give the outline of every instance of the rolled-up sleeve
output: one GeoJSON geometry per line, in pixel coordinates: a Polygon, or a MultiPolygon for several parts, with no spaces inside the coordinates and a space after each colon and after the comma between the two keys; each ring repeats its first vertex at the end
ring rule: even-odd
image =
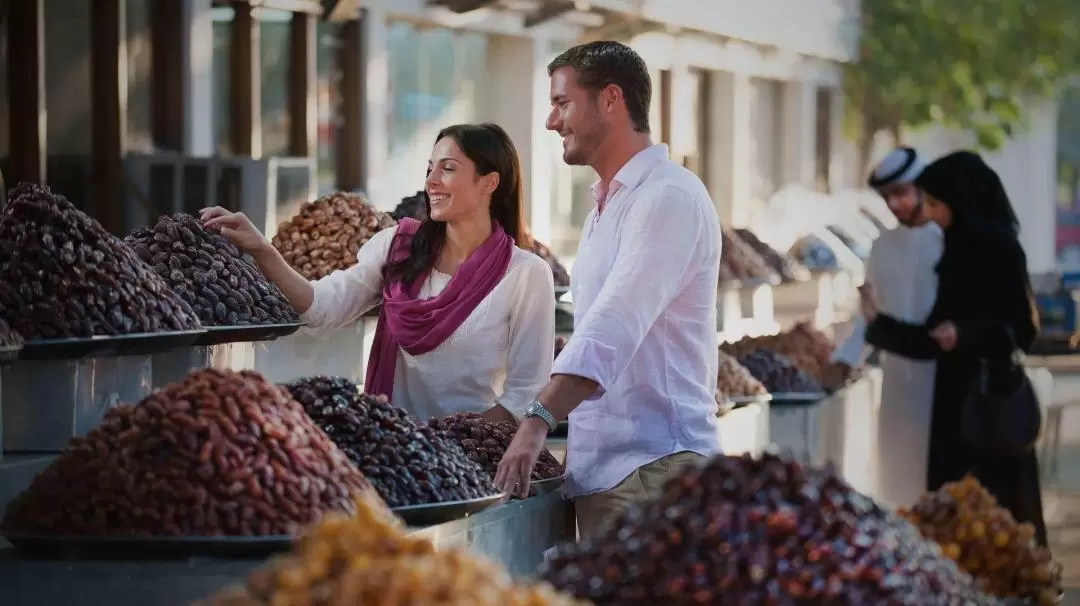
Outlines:
{"type": "Polygon", "coordinates": [[[549,379],[554,355],[555,305],[553,276],[550,266],[540,257],[532,256],[522,269],[523,275],[515,294],[516,300],[511,310],[507,376],[502,394],[496,401],[519,420],[524,416],[526,409],[549,379]]]}
{"type": "Polygon", "coordinates": [[[706,216],[693,194],[671,184],[658,184],[654,192],[645,192],[634,201],[634,209],[627,214],[621,229],[614,263],[598,296],[582,319],[576,323],[574,334],[553,365],[552,373],[579,376],[596,382],[600,388],[589,399],[599,398],[628,367],[633,357],[663,310],[669,306],[683,289],[691,268],[701,258],[699,250],[705,231],[717,218],[706,216]]]}
{"type": "Polygon", "coordinates": [[[312,282],[314,289],[314,298],[311,306],[301,317],[311,331],[320,332],[337,329],[354,322],[380,302],[382,287],[382,273],[396,228],[380,231],[361,247],[357,255],[357,264],[345,270],[338,270],[323,278],[312,282]]]}

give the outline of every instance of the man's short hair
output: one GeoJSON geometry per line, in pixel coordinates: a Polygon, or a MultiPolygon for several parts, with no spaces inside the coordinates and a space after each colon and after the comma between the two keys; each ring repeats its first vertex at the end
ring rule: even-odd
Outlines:
{"type": "Polygon", "coordinates": [[[649,112],[652,90],[650,74],[643,59],[629,47],[616,41],[596,41],[575,46],[563,52],[547,66],[549,76],[559,69],[565,67],[573,68],[577,75],[578,84],[595,96],[608,85],[615,85],[621,88],[634,131],[649,133],[649,112]]]}

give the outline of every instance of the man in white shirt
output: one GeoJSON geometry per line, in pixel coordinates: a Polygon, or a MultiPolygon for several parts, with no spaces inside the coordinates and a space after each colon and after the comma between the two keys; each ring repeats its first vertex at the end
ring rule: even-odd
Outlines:
{"type": "Polygon", "coordinates": [[[713,203],[700,178],[668,158],[668,147],[651,143],[648,120],[651,84],[645,62],[626,45],[604,41],[580,45],[565,52],[548,65],[552,109],[545,126],[562,137],[564,162],[593,167],[600,179],[592,186],[596,205],[586,219],[573,272],[574,334],[554,364],[551,380],[532,403],[496,474],[496,485],[521,496],[527,494],[530,474],[549,432],[559,420],[570,419],[567,449],[567,495],[575,497],[580,533],[587,537],[605,517],[623,511],[629,504],[657,497],[664,482],[683,466],[718,452],[714,390],[717,373],[716,303],[720,253],[719,220],[713,203]]]}
{"type": "MultiPolygon", "coordinates": [[[[871,174],[868,184],[884,198],[900,225],[880,235],[874,243],[869,258],[863,296],[874,299],[879,310],[905,322],[924,323],[934,304],[938,287],[935,267],[941,256],[944,244],[941,229],[926,216],[923,199],[913,183],[925,166],[913,149],[904,147],[889,153],[871,174]]],[[[926,489],[930,426],[936,364],[933,360],[912,360],[886,352],[880,352],[880,363],[883,373],[882,398],[879,410],[874,497],[887,506],[910,506],[926,489]]],[[[853,367],[861,364],[866,350],[864,317],[860,315],[854,319],[853,334],[834,352],[833,360],[853,367]]]]}

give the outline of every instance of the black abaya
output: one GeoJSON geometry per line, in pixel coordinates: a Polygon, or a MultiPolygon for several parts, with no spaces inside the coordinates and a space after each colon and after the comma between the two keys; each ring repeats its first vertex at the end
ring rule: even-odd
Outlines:
{"type": "Polygon", "coordinates": [[[982,358],[988,361],[994,381],[1015,381],[1019,378],[1008,372],[1010,357],[1016,347],[1026,351],[1037,336],[1038,325],[1024,253],[1015,235],[1005,231],[973,232],[954,229],[946,230],[944,251],[937,268],[939,279],[938,297],[925,325],[908,324],[880,313],[868,327],[865,339],[874,346],[909,358],[937,360],[926,488],[932,491],[971,472],[1020,522],[1029,521],[1035,526],[1037,542],[1046,545],[1037,459],[1034,451],[1017,457],[987,457],[978,455],[964,441],[961,430],[962,409],[969,389],[976,377],[982,358]],[[959,335],[957,348],[945,353],[930,336],[930,331],[944,321],[954,322],[959,335]]]}

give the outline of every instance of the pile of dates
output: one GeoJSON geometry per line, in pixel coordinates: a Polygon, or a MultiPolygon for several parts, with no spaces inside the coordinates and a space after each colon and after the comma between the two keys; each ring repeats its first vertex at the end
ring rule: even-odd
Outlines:
{"type": "Polygon", "coordinates": [[[342,377],[309,377],[284,386],[315,422],[360,469],[389,506],[393,507],[466,500],[497,495],[491,475],[470,459],[451,438],[423,425],[403,410],[393,407],[385,396],[374,397],[363,395],[356,384],[342,377]]]}
{"type": "Polygon", "coordinates": [[[785,357],[811,377],[824,389],[831,392],[844,386],[850,378],[850,370],[846,366],[838,365],[829,360],[836,346],[829,337],[806,322],[800,322],[790,329],[775,335],[744,338],[734,343],[721,345],[723,351],[733,356],[740,357],[758,350],[767,349],[785,357]]]}
{"type": "Polygon", "coordinates": [[[96,221],[77,209],[70,201],[43,186],[23,183],[11,190],[8,204],[0,217],[0,316],[27,340],[78,338],[200,329],[201,325],[193,310],[145,263],[119,239],[110,234],[96,221]]]}
{"type": "Polygon", "coordinates": [[[757,379],[734,357],[720,350],[719,355],[719,367],[716,397],[718,404],[722,404],[732,398],[760,396],[768,395],[768,389],[757,379]]]}
{"type": "Polygon", "coordinates": [[[798,367],[789,359],[769,349],[759,349],[738,357],[738,362],[743,366],[773,394],[781,393],[788,394],[817,394],[823,391],[821,386],[809,375],[798,367]]]}
{"type": "Polygon", "coordinates": [[[370,487],[358,469],[309,419],[298,403],[257,373],[202,369],[133,405],[124,405],[108,410],[102,423],[84,437],[72,439],[57,459],[30,483],[30,487],[9,505],[2,526],[6,533],[41,535],[139,536],[290,535],[332,510],[352,511],[354,494],[370,487]]]}
{"type": "Polygon", "coordinates": [[[344,270],[356,264],[358,251],[375,233],[396,225],[396,221],[390,214],[379,211],[364,197],[358,194],[346,192],[335,192],[303,205],[298,214],[279,227],[271,242],[288,264],[309,280],[317,280],[337,270],[344,270]]]}
{"type": "Polygon", "coordinates": [[[731,230],[722,228],[721,261],[721,282],[736,280],[737,281],[770,281],[778,277],[765,261],[754,249],[744,242],[731,230]]]}
{"type": "Polygon", "coordinates": [[[549,584],[517,582],[495,563],[466,550],[453,548],[436,550],[430,539],[409,535],[375,494],[365,493],[358,498],[355,516],[329,514],[296,541],[291,552],[275,558],[249,575],[244,585],[225,589],[206,602],[205,606],[310,606],[314,605],[383,606],[586,606],[571,597],[557,592],[549,584]]]}
{"type": "Polygon", "coordinates": [[[987,592],[1004,597],[1021,597],[1041,606],[1051,606],[1057,603],[1062,590],[1061,567],[1054,562],[1049,550],[1036,545],[1034,527],[1029,523],[1018,524],[1008,510],[998,506],[995,499],[974,477],[969,476],[958,482],[946,484],[938,491],[924,495],[910,510],[900,510],[899,515],[918,527],[924,536],[939,543],[947,556],[957,561],[962,568],[976,578],[987,592]]]}
{"type": "Polygon", "coordinates": [[[428,205],[426,193],[423,191],[417,191],[415,195],[404,197],[391,213],[391,215],[397,222],[404,218],[412,218],[422,222],[428,218],[428,205]]]}
{"type": "Polygon", "coordinates": [[[220,233],[206,229],[197,218],[183,213],[160,218],[153,228],[138,228],[125,239],[142,260],[151,265],[162,278],[193,308],[205,326],[233,326],[285,324],[299,322],[299,317],[280,290],[264,276],[252,260],[220,233]]]}
{"type": "Polygon", "coordinates": [[[570,275],[568,271],[555,256],[548,247],[532,238],[531,243],[531,248],[532,252],[546,261],[549,265],[552,271],[555,286],[566,287],[570,285],[570,275]]]}
{"type": "Polygon", "coordinates": [[[759,458],[718,456],[703,467],[687,469],[668,482],[657,500],[613,517],[593,535],[576,544],[562,545],[538,575],[558,589],[601,606],[686,605],[742,606],[751,604],[864,606],[869,605],[999,605],[998,599],[978,592],[971,578],[912,526],[875,505],[868,497],[858,494],[831,470],[805,469],[789,457],[769,453],[759,458]]]}
{"type": "MultiPolygon", "coordinates": [[[[511,422],[489,422],[477,413],[464,412],[452,415],[443,419],[432,419],[428,426],[437,431],[445,433],[458,443],[469,457],[490,473],[493,477],[504,454],[517,431],[517,427],[511,422]]],[[[563,467],[559,462],[545,447],[541,452],[531,475],[531,480],[536,481],[558,477],[564,473],[563,467]]]]}
{"type": "Polygon", "coordinates": [[[786,282],[806,280],[810,278],[810,271],[800,263],[782,254],[758,238],[754,233],[747,229],[735,229],[736,235],[759,255],[760,255],[769,267],[780,276],[782,280],[786,282]]]}

